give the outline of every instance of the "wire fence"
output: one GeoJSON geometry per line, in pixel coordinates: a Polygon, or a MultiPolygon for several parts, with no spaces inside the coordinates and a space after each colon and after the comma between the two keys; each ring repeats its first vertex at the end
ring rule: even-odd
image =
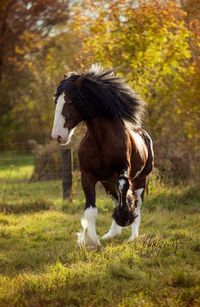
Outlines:
{"type": "MultiPolygon", "coordinates": [[[[42,199],[56,201],[64,199],[70,196],[73,185],[77,187],[80,182],[79,166],[78,162],[77,151],[72,151],[64,147],[51,143],[47,143],[22,142],[22,143],[0,144],[0,202],[16,202],[29,201],[38,199],[42,199]]],[[[194,159],[187,159],[183,156],[173,156],[167,157],[159,147],[155,145],[154,149],[155,153],[155,165],[157,169],[156,176],[160,176],[160,180],[166,180],[177,183],[189,178],[197,181],[200,176],[200,171],[199,164],[200,158],[198,154],[194,159]]]]}
{"type": "MultiPolygon", "coordinates": [[[[77,162],[76,153],[69,149],[58,146],[52,143],[46,144],[14,143],[13,147],[7,146],[4,144],[0,144],[0,201],[3,202],[24,201],[44,198],[47,200],[53,200],[65,198],[70,195],[72,184],[73,160],[77,162]]],[[[75,171],[77,168],[77,163],[75,163],[75,171]]]]}

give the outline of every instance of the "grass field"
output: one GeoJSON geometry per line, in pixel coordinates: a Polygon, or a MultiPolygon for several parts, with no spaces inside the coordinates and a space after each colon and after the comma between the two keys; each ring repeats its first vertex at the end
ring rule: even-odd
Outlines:
{"type": "MultiPolygon", "coordinates": [[[[33,160],[31,156],[24,155],[19,159],[11,163],[11,159],[0,166],[0,306],[200,306],[200,189],[196,186],[183,186],[173,187],[165,186],[153,179],[150,184],[150,190],[142,209],[142,222],[139,239],[132,243],[126,242],[131,230],[126,228],[121,236],[106,242],[102,242],[101,249],[94,251],[77,248],[76,234],[80,229],[80,219],[84,206],[84,199],[79,180],[79,173],[74,173],[73,200],[63,203],[61,196],[61,181],[30,183],[26,181],[33,169],[33,160]]],[[[111,201],[105,194],[99,186],[97,203],[99,211],[97,229],[100,237],[106,232],[110,225],[113,206],[111,201]]]]}

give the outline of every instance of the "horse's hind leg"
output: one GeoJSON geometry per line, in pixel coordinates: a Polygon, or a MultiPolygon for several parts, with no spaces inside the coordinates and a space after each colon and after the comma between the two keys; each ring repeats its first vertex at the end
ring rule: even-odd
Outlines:
{"type": "Polygon", "coordinates": [[[143,201],[144,195],[145,186],[146,182],[146,179],[145,179],[142,185],[136,186],[135,193],[136,198],[136,202],[135,215],[137,216],[133,223],[131,225],[131,235],[128,240],[128,241],[132,241],[136,239],[138,237],[139,233],[139,229],[141,221],[141,206],[143,201]]]}
{"type": "MultiPolygon", "coordinates": [[[[109,239],[116,236],[121,234],[122,230],[122,227],[118,225],[117,224],[115,220],[113,218],[110,228],[106,234],[101,238],[104,240],[109,239]]],[[[118,200],[118,195],[115,184],[106,182],[102,182],[102,184],[104,187],[107,193],[112,195],[114,202],[116,208],[119,204],[117,198],[118,200]]]]}
{"type": "MultiPolygon", "coordinates": [[[[122,227],[118,225],[117,224],[115,220],[113,218],[111,226],[109,230],[102,238],[104,240],[109,239],[121,234],[122,230],[122,227]]],[[[118,204],[117,200],[114,200],[115,206],[118,206],[118,204]]]]}

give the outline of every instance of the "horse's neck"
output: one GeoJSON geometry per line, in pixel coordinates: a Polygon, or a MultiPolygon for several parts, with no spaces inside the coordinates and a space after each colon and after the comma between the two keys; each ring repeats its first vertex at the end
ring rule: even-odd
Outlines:
{"type": "Polygon", "coordinates": [[[87,124],[88,133],[90,137],[94,139],[99,147],[101,147],[101,149],[105,148],[106,145],[109,145],[111,149],[113,145],[114,146],[113,150],[119,143],[119,146],[126,142],[126,135],[124,123],[121,120],[117,119],[96,119],[98,118],[94,119],[88,123],[87,124]]]}

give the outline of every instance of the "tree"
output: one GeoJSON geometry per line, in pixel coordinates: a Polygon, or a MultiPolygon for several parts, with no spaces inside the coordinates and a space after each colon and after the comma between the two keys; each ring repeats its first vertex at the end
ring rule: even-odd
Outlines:
{"type": "Polygon", "coordinates": [[[19,61],[23,61],[23,56],[35,51],[39,46],[36,44],[42,39],[48,35],[54,26],[63,22],[66,21],[68,13],[67,8],[67,2],[59,0],[54,1],[50,0],[45,1],[41,0],[34,1],[22,0],[17,1],[13,0],[5,0],[1,2],[0,11],[0,79],[3,72],[9,64],[15,64],[19,61]]]}
{"type": "Polygon", "coordinates": [[[133,6],[131,1],[118,0],[113,2],[97,1],[91,5],[83,16],[77,15],[78,26],[82,31],[83,50],[82,59],[87,59],[87,64],[97,61],[108,67],[114,67],[120,75],[125,76],[130,85],[147,101],[148,116],[145,121],[154,138],[156,153],[160,155],[160,160],[180,158],[182,163],[194,159],[196,149],[200,144],[199,127],[200,106],[199,101],[199,83],[200,79],[197,75],[197,60],[194,56],[199,49],[198,36],[188,23],[188,13],[185,8],[178,7],[174,1],[141,1],[139,6],[133,6]]]}
{"type": "Polygon", "coordinates": [[[60,0],[38,0],[34,1],[22,0],[17,1],[13,0],[2,0],[0,6],[0,97],[1,117],[0,138],[8,140],[10,137],[7,131],[9,126],[11,131],[20,128],[19,121],[16,122],[14,113],[22,101],[24,96],[27,96],[29,84],[32,77],[30,73],[29,59],[44,46],[44,42],[56,25],[66,22],[68,15],[68,2],[60,0]]]}

